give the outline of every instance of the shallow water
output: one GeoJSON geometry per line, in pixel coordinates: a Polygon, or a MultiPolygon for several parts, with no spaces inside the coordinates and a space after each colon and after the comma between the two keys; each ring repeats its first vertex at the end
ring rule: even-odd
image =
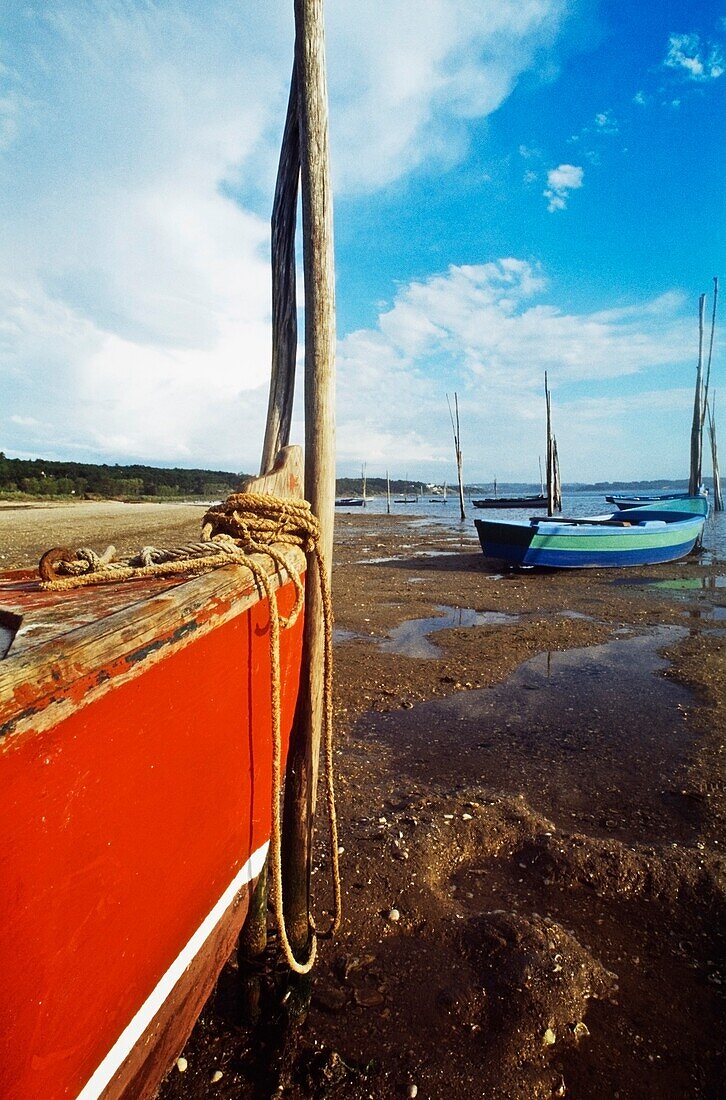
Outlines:
{"type": "Polygon", "coordinates": [[[519,616],[495,611],[479,611],[451,607],[444,605],[435,605],[439,615],[405,621],[391,631],[389,637],[378,643],[379,648],[384,652],[416,658],[437,658],[441,656],[441,650],[428,639],[428,635],[441,630],[455,627],[500,626],[511,625],[519,622],[519,616]]]}
{"type": "Polygon", "coordinates": [[[632,637],[622,637],[603,645],[541,654],[521,665],[506,681],[491,688],[457,692],[446,699],[422,703],[408,710],[361,719],[360,727],[375,722],[375,736],[390,736],[411,772],[436,779],[446,789],[460,781],[481,779],[489,789],[520,793],[543,812],[560,820],[578,819],[591,830],[651,839],[691,840],[698,806],[686,792],[688,758],[694,739],[684,713],[694,698],[686,688],[661,676],[668,663],[657,651],[686,637],[688,628],[670,626],[632,637]]]}

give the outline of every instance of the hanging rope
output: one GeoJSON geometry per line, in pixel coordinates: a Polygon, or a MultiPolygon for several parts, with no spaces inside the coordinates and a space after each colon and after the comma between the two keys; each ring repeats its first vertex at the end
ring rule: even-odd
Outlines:
{"type": "Polygon", "coordinates": [[[318,931],[311,914],[311,944],[307,960],[302,964],[296,959],[286,929],[283,904],[281,818],[280,804],[282,771],[280,631],[294,625],[304,604],[304,586],[297,572],[289,566],[279,546],[297,546],[314,562],[321,595],[324,637],[322,736],[334,899],[333,916],[325,935],[331,935],[340,927],[342,904],[333,767],[333,699],[332,644],[333,612],[328,578],[319,548],[319,524],[307,502],[253,493],[238,493],[208,510],[202,520],[202,541],[173,548],[144,547],[137,555],[116,562],[112,545],[100,556],[88,547],[73,551],[59,547],[44,554],[39,565],[43,589],[64,590],[113,581],[180,574],[194,575],[234,562],[245,565],[268,600],[270,620],[269,645],[271,670],[270,687],[272,750],[272,814],[270,848],[273,889],[273,908],[280,941],[288,966],[296,973],[305,974],[311,970],[316,957],[318,931]],[[252,555],[265,554],[292,580],[297,595],[290,614],[281,618],[269,573],[252,555]]]}

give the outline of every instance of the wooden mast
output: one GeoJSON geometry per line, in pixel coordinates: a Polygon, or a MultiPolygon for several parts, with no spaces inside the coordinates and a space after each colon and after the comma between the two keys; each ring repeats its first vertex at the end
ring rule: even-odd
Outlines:
{"type": "MultiPolygon", "coordinates": [[[[302,200],[303,258],[305,299],[305,493],[320,524],[320,548],[323,569],[330,578],[333,540],[335,488],[335,304],[332,201],[329,164],[327,87],[325,61],[323,0],[295,0],[295,63],[298,91],[302,200]]],[[[312,836],[321,734],[324,642],[322,604],[312,562],[306,578],[306,604],[302,678],[297,712],[288,756],[283,834],[283,862],[285,915],[289,937],[298,957],[303,957],[310,939],[310,887],[312,836]]]]}
{"type": "Polygon", "coordinates": [[[295,61],[293,67],[286,119],[280,155],[271,224],[272,302],[272,366],[267,418],[260,470],[263,475],[272,469],[278,452],[288,444],[293,403],[297,345],[297,320],[295,242],[300,155],[297,66],[295,61]]]}
{"type": "Polygon", "coordinates": [[[715,393],[707,405],[707,413],[708,427],[712,459],[712,471],[713,491],[712,504],[714,512],[720,512],[724,510],[723,498],[721,493],[719,464],[718,461],[716,431],[715,414],[715,393]]]}
{"type": "Polygon", "coordinates": [[[545,371],[544,382],[546,405],[546,467],[547,489],[547,513],[550,517],[555,511],[554,459],[551,416],[551,396],[549,388],[547,371],[545,371]]]}
{"type": "Polygon", "coordinates": [[[455,447],[459,495],[460,511],[460,517],[463,522],[466,518],[464,499],[463,481],[462,454],[460,446],[460,425],[458,405],[458,395],[455,391],[454,396],[454,401],[455,411],[452,412],[451,404],[447,394],[447,401],[452,425],[452,429],[455,447]]]}
{"type": "Polygon", "coordinates": [[[702,435],[703,413],[703,341],[705,294],[701,294],[699,298],[699,331],[698,354],[691,434],[689,480],[689,496],[698,494],[702,480],[702,435]]]}

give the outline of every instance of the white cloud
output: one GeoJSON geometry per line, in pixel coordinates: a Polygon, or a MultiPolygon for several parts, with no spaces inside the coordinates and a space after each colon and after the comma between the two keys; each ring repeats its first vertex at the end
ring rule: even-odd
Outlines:
{"type": "Polygon", "coordinates": [[[619,132],[619,124],[611,109],[597,113],[595,117],[594,124],[597,132],[601,134],[612,135],[617,135],[619,132]]]}
{"type": "MultiPolygon", "coordinates": [[[[287,95],[293,36],[291,9],[275,4],[240,4],[233,0],[143,2],[107,0],[60,0],[52,5],[19,5],[12,15],[13,33],[0,46],[0,187],[3,197],[5,251],[0,256],[0,332],[5,448],[180,461],[252,466],[260,443],[269,357],[268,210],[287,95]],[[38,426],[17,422],[32,414],[38,426]]],[[[416,169],[449,166],[465,155],[470,121],[495,111],[519,80],[550,48],[568,8],[565,0],[433,0],[411,17],[410,0],[337,0],[327,11],[333,166],[337,192],[353,194],[388,185],[416,169]]]]}
{"type": "Polygon", "coordinates": [[[349,0],[328,9],[328,34],[332,99],[336,108],[331,134],[339,184],[349,191],[363,192],[383,186],[424,165],[448,167],[462,158],[468,145],[467,122],[493,113],[509,95],[522,72],[530,68],[538,54],[551,43],[568,8],[563,0],[429,0],[412,8],[410,0],[349,0]]]}
{"type": "Polygon", "coordinates": [[[644,106],[649,102],[649,98],[641,89],[633,96],[633,102],[640,106],[644,106]]]}
{"type": "Polygon", "coordinates": [[[701,82],[719,78],[726,70],[723,52],[718,45],[706,42],[702,43],[698,34],[689,33],[685,34],[670,34],[667,53],[663,64],[667,68],[676,70],[689,79],[701,82]]]}
{"type": "Polygon", "coordinates": [[[557,167],[549,170],[547,174],[547,182],[548,186],[543,193],[544,197],[548,199],[548,212],[566,209],[570,191],[581,188],[583,184],[584,172],[582,167],[566,164],[562,164],[557,167]]]}
{"type": "Polygon", "coordinates": [[[377,327],[354,332],[340,342],[338,361],[339,453],[342,460],[378,462],[379,469],[421,470],[421,476],[443,476],[452,459],[444,392],[457,389],[460,397],[467,467],[471,475],[528,478],[534,474],[543,431],[542,376],[548,370],[559,410],[558,435],[566,445],[571,476],[607,476],[616,462],[608,442],[617,429],[627,438],[628,448],[616,463],[634,477],[646,447],[654,449],[647,468],[660,461],[662,473],[670,471],[672,460],[666,436],[649,436],[643,409],[682,416],[686,438],[689,397],[681,385],[655,390],[650,373],[689,362],[693,351],[692,319],[684,314],[684,298],[673,291],[651,300],[588,313],[570,313],[545,300],[549,290],[542,272],[525,261],[509,258],[492,263],[458,267],[401,288],[392,306],[380,314],[377,327]],[[629,375],[632,394],[625,398],[614,383],[629,375]]]}

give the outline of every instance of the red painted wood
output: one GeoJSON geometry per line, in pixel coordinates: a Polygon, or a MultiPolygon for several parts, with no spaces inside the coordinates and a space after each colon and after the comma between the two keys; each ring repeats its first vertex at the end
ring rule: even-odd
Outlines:
{"type": "MultiPolygon", "coordinates": [[[[0,756],[0,973],[0,1096],[5,1100],[43,1100],[76,1095],[252,852],[268,839],[270,823],[270,681],[267,607],[263,602],[187,644],[128,679],[44,732],[27,730],[8,739],[0,756]]],[[[287,740],[297,695],[302,618],[282,636],[284,735],[287,740]]],[[[290,609],[294,596],[290,583],[277,596],[282,611],[290,609]]]]}

